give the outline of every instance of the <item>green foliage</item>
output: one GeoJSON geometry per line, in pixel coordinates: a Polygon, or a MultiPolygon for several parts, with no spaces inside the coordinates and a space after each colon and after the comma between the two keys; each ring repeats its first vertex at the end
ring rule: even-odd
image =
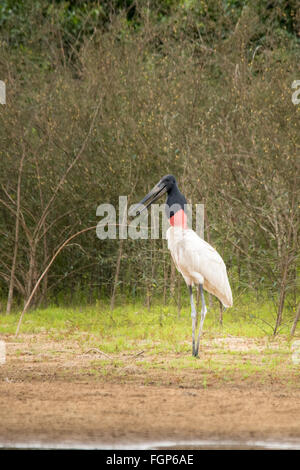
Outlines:
{"type": "MultiPolygon", "coordinates": [[[[18,338],[13,337],[13,342],[20,342],[20,351],[15,354],[24,354],[24,344],[31,355],[39,354],[35,360],[45,360],[40,358],[40,351],[57,357],[71,353],[74,362],[74,352],[86,358],[82,368],[75,367],[77,376],[92,375],[96,378],[108,375],[121,378],[125,373],[128,381],[131,375],[144,374],[150,374],[152,383],[156,380],[152,373],[167,371],[168,375],[165,380],[170,380],[170,374],[183,374],[188,381],[188,372],[197,369],[199,382],[204,389],[217,382],[233,382],[237,380],[255,380],[256,384],[271,380],[279,380],[294,387],[298,382],[298,365],[293,363],[289,329],[285,325],[277,339],[261,329],[262,321],[270,322],[272,308],[269,302],[260,303],[245,297],[239,309],[231,309],[225,312],[223,329],[218,322],[218,311],[215,307],[210,309],[204,324],[204,333],[201,340],[199,358],[195,359],[191,354],[191,321],[189,307],[185,305],[182,315],[178,317],[176,308],[155,305],[150,313],[142,304],[125,304],[111,312],[109,304],[103,301],[95,306],[76,308],[49,307],[45,309],[38,309],[26,315],[18,338]]],[[[0,336],[8,342],[15,331],[19,315],[13,314],[1,318],[0,327],[0,336]]],[[[60,372],[62,377],[75,373],[66,365],[60,372]]],[[[175,383],[180,383],[180,375],[175,383]]],[[[68,364],[65,359],[61,364],[68,364]]],[[[159,380],[165,379],[160,374],[159,380]]]]}
{"type": "MultiPolygon", "coordinates": [[[[186,349],[189,345],[191,334],[191,325],[190,308],[187,298],[179,317],[176,306],[163,307],[158,301],[154,302],[150,312],[141,302],[124,304],[111,311],[108,302],[104,301],[91,306],[58,307],[54,305],[46,308],[39,308],[25,315],[21,333],[31,334],[44,332],[51,335],[55,338],[79,338],[83,332],[84,342],[89,338],[91,347],[97,345],[100,340],[105,352],[117,350],[122,342],[124,351],[135,348],[137,342],[143,342],[146,349],[150,348],[159,351],[175,349],[179,352],[186,349]]],[[[237,306],[225,311],[223,328],[219,323],[219,308],[217,304],[210,307],[205,322],[205,335],[212,339],[214,335],[254,338],[266,338],[272,334],[273,310],[271,302],[266,300],[257,301],[253,297],[243,296],[237,306]]],[[[2,317],[0,324],[0,334],[6,334],[14,333],[20,312],[2,317]]],[[[289,325],[288,320],[282,327],[280,333],[284,336],[289,336],[289,325]]],[[[292,311],[289,315],[292,319],[292,311]]]]}
{"type": "MultiPolygon", "coordinates": [[[[169,0],[150,2],[123,1],[85,2],[25,2],[5,0],[0,4],[0,77],[7,83],[7,106],[1,107],[0,192],[0,292],[3,299],[7,298],[15,243],[17,189],[21,155],[25,155],[21,178],[21,214],[14,286],[14,307],[18,308],[29,296],[37,280],[60,245],[73,233],[97,224],[96,209],[101,202],[117,204],[119,195],[130,195],[130,203],[135,202],[165,173],[173,173],[190,202],[204,202],[206,210],[206,238],[219,250],[227,265],[235,300],[245,291],[256,294],[258,301],[273,301],[271,325],[283,306],[290,322],[295,311],[299,289],[297,278],[299,238],[297,159],[299,152],[299,130],[300,108],[291,103],[291,84],[295,78],[295,64],[299,63],[299,12],[296,1],[268,1],[208,0],[169,0]],[[61,179],[67,171],[67,176],[60,186],[61,179]]],[[[94,231],[85,233],[62,251],[53,264],[33,300],[35,306],[55,301],[58,305],[85,304],[110,296],[114,281],[117,286],[117,303],[146,299],[149,308],[159,299],[179,310],[184,287],[178,288],[178,275],[172,271],[169,255],[163,240],[126,240],[122,247],[120,271],[116,280],[116,263],[120,248],[118,240],[98,241],[94,231]]],[[[238,301],[238,310],[245,307],[238,301]]]]}

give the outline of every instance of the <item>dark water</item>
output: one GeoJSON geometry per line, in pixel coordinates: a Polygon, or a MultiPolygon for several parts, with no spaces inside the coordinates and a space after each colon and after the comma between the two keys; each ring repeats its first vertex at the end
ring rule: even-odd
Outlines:
{"type": "Polygon", "coordinates": [[[93,443],[89,444],[76,442],[52,443],[40,442],[25,442],[11,443],[13,442],[0,443],[0,449],[18,449],[55,450],[59,449],[76,450],[177,450],[258,450],[300,450],[300,439],[280,440],[224,440],[196,440],[192,441],[182,440],[151,441],[145,442],[112,444],[106,443],[93,443]]]}

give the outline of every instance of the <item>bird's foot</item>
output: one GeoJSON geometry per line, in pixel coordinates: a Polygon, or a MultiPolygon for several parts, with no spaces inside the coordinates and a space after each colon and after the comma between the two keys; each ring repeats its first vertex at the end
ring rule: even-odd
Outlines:
{"type": "Polygon", "coordinates": [[[199,344],[198,343],[196,348],[196,344],[194,340],[193,342],[192,347],[192,354],[194,357],[198,357],[199,344]]]}

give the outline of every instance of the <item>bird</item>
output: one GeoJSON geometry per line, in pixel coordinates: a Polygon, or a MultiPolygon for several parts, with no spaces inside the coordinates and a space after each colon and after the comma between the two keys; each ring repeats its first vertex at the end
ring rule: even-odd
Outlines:
{"type": "Polygon", "coordinates": [[[177,269],[182,275],[187,285],[189,292],[191,308],[192,326],[192,355],[198,357],[200,341],[202,334],[205,317],[207,313],[207,308],[205,303],[204,290],[216,296],[226,309],[233,306],[233,301],[232,293],[228,277],[225,263],[219,253],[193,230],[187,226],[187,215],[186,211],[187,203],[185,196],[179,190],[175,176],[170,174],[164,176],[153,188],[128,214],[133,217],[138,215],[145,210],[158,199],[167,193],[165,209],[170,226],[166,233],[166,237],[171,256],[177,269]],[[196,326],[198,322],[198,314],[195,307],[193,296],[193,287],[198,286],[201,298],[201,312],[199,332],[196,343],[196,326]]]}

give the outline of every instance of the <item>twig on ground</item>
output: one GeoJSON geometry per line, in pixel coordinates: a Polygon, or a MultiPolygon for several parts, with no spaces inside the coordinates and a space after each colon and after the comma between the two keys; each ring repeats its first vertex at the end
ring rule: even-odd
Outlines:
{"type": "Polygon", "coordinates": [[[92,351],[96,352],[103,355],[111,360],[113,359],[113,358],[102,351],[100,349],[96,348],[91,348],[85,352],[83,353],[86,354],[87,354],[92,351]]]}
{"type": "Polygon", "coordinates": [[[143,350],[137,353],[132,356],[133,358],[137,357],[141,355],[146,351],[143,350]]]}

